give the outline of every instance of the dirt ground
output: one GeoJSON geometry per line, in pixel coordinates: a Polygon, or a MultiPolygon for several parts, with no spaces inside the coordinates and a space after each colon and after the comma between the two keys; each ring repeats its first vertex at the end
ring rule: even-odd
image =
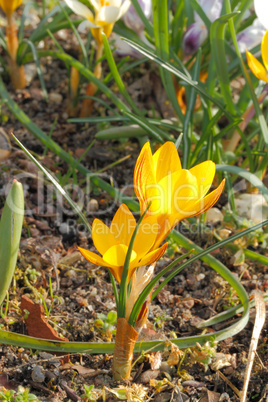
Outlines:
{"type": "MultiPolygon", "coordinates": [[[[115,310],[115,302],[107,270],[93,265],[81,258],[76,245],[94,250],[90,237],[65,201],[59,204],[51,186],[43,181],[35,166],[13,142],[11,156],[0,164],[1,209],[7,186],[15,176],[22,181],[25,189],[26,213],[16,273],[10,291],[8,310],[1,309],[1,328],[23,334],[32,333],[34,325],[27,322],[27,312],[31,305],[28,299],[43,306],[45,319],[58,335],[72,341],[101,342],[114,339],[114,321],[102,326],[109,312],[115,310]]],[[[236,391],[242,389],[255,314],[252,308],[250,321],[244,330],[233,337],[214,345],[183,351],[183,357],[178,364],[168,365],[169,351],[152,353],[138,360],[133,370],[133,380],[124,385],[141,400],[166,401],[240,401],[236,391]]],[[[117,400],[111,391],[120,386],[112,381],[112,355],[71,354],[67,356],[54,356],[49,353],[2,345],[0,349],[0,364],[1,368],[0,385],[10,389],[17,389],[20,384],[43,401],[79,401],[85,393],[84,385],[94,385],[94,389],[101,397],[103,391],[107,401],[117,400]]],[[[202,319],[206,319],[238,302],[237,297],[221,278],[203,262],[197,261],[176,277],[161,291],[151,307],[148,324],[143,334],[145,339],[167,339],[200,333],[195,326],[202,319]]],[[[14,92],[6,78],[6,85],[12,97],[35,124],[48,135],[54,122],[51,138],[78,159],[92,141],[96,133],[102,126],[68,123],[67,103],[68,81],[65,65],[61,62],[49,59],[41,62],[50,102],[45,101],[36,73],[30,85],[24,90],[14,92]]],[[[134,138],[123,141],[97,141],[81,162],[94,173],[102,169],[106,180],[115,182],[120,189],[131,186],[135,161],[141,147],[134,138]],[[129,155],[128,159],[114,167],[106,169],[108,165],[129,155]]],[[[69,175],[70,167],[47,149],[15,119],[6,106],[2,104],[1,113],[2,126],[7,133],[12,132],[38,157],[40,162],[58,177],[62,185],[70,183],[85,188],[82,175],[69,175]]],[[[150,109],[154,108],[156,114],[163,117],[172,117],[172,113],[166,102],[159,75],[154,66],[149,63],[140,66],[135,76],[128,74],[124,76],[130,93],[139,106],[150,109]]],[[[267,267],[248,260],[245,265],[234,265],[233,253],[224,248],[213,253],[238,277],[250,295],[255,288],[265,293],[268,285],[267,267]]],[[[267,324],[261,334],[258,344],[258,352],[251,375],[248,397],[248,401],[268,401],[268,365],[267,324]]],[[[112,198],[99,188],[93,186],[84,193],[83,205],[87,208],[89,222],[98,217],[109,222],[116,208],[112,198]]],[[[205,248],[215,241],[211,234],[200,234],[188,233],[193,241],[205,248]]],[[[163,266],[178,253],[178,248],[170,243],[169,252],[158,264],[158,269],[163,266]]],[[[96,103],[92,116],[103,116],[108,113],[101,103],[96,103]]],[[[225,193],[217,206],[221,209],[227,199],[225,193]]],[[[261,244],[254,244],[255,250],[264,254],[261,244]]],[[[67,51],[72,47],[72,42],[68,45],[64,44],[67,51]]],[[[73,191],[74,199],[78,195],[73,191]]],[[[180,225],[179,230],[186,228],[180,225]]]]}

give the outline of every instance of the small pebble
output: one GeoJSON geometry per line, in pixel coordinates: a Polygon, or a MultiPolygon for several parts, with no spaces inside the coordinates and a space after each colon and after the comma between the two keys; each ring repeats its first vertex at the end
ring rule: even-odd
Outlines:
{"type": "Polygon", "coordinates": [[[53,103],[57,104],[61,104],[63,100],[63,98],[61,94],[52,92],[48,95],[50,101],[53,103]]]}
{"type": "Polygon", "coordinates": [[[224,218],[224,217],[221,211],[217,208],[212,208],[207,211],[207,213],[206,218],[208,223],[215,225],[222,222],[224,218]]]}
{"type": "Polygon", "coordinates": [[[160,372],[160,370],[148,370],[144,372],[143,372],[140,377],[140,382],[144,384],[145,384],[149,383],[151,379],[156,379],[158,376],[160,372]]]}
{"type": "Polygon", "coordinates": [[[90,199],[89,203],[88,201],[87,210],[89,212],[95,212],[99,210],[99,205],[97,200],[95,199],[90,199]]]}
{"type": "Polygon", "coordinates": [[[44,374],[41,366],[35,366],[33,369],[32,373],[31,374],[32,380],[35,382],[41,383],[45,380],[45,376],[44,374]]]}

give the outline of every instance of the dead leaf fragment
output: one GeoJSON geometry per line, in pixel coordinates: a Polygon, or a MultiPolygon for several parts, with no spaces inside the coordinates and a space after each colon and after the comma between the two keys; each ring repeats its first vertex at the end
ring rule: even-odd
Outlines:
{"type": "Polygon", "coordinates": [[[88,368],[78,364],[74,364],[66,363],[61,368],[61,370],[66,370],[70,369],[75,370],[79,373],[78,374],[86,378],[91,378],[103,373],[105,373],[108,371],[104,370],[97,370],[88,368]]]}
{"type": "Polygon", "coordinates": [[[69,340],[64,337],[60,337],[56,331],[47,321],[45,317],[44,307],[42,305],[35,303],[27,297],[28,296],[23,295],[21,301],[21,311],[28,311],[29,315],[24,320],[27,327],[27,331],[29,336],[33,336],[33,337],[53,340],[64,341],[68,342],[69,340]]]}

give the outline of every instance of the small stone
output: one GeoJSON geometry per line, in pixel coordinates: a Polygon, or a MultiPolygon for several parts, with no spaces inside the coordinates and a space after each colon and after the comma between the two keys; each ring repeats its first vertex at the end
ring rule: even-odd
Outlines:
{"type": "Polygon", "coordinates": [[[204,279],[205,278],[205,274],[201,273],[199,274],[197,274],[196,277],[197,281],[200,281],[204,279]]]}
{"type": "Polygon", "coordinates": [[[246,217],[247,219],[252,220],[257,223],[264,221],[268,218],[268,205],[265,199],[262,194],[250,194],[244,193],[238,195],[235,199],[235,204],[237,211],[238,215],[242,217],[246,217]]]}
{"type": "Polygon", "coordinates": [[[215,225],[222,222],[224,218],[224,217],[221,211],[217,208],[212,208],[207,211],[207,213],[206,218],[208,223],[215,225]]]}
{"type": "Polygon", "coordinates": [[[174,375],[176,371],[176,370],[175,366],[171,365],[170,365],[165,361],[166,362],[162,362],[160,367],[160,371],[166,373],[171,374],[169,375],[174,375]]]}
{"type": "Polygon", "coordinates": [[[141,383],[145,384],[149,383],[151,379],[156,379],[158,376],[160,372],[160,370],[147,370],[141,374],[140,381],[141,383]]]}
{"type": "Polygon", "coordinates": [[[224,229],[219,230],[219,234],[220,236],[223,240],[228,238],[232,232],[231,231],[231,230],[223,228],[224,229]]]}
{"type": "Polygon", "coordinates": [[[41,366],[35,366],[32,371],[31,376],[33,381],[36,382],[42,383],[45,379],[45,375],[44,374],[41,366]]]}
{"type": "Polygon", "coordinates": [[[89,203],[88,201],[87,210],[89,212],[97,212],[99,209],[99,205],[97,200],[95,199],[90,199],[89,203]]]}
{"type": "Polygon", "coordinates": [[[63,98],[61,94],[53,92],[50,92],[48,96],[50,101],[53,103],[57,104],[61,104],[63,100],[63,98]]]}

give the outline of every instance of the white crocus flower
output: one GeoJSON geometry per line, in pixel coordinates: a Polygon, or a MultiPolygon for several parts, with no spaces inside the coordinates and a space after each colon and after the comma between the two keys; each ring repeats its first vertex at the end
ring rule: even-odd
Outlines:
{"type": "Polygon", "coordinates": [[[268,1],[266,0],[254,0],[254,6],[256,14],[258,18],[265,28],[268,29],[268,1]]]}
{"type": "Polygon", "coordinates": [[[79,27],[79,30],[82,30],[87,27],[91,29],[92,34],[98,43],[102,43],[102,38],[101,33],[104,32],[108,38],[112,31],[115,22],[123,16],[126,12],[131,4],[131,0],[110,0],[89,0],[94,9],[94,15],[89,8],[77,0],[65,0],[66,3],[71,9],[74,13],[86,19],[86,21],[82,22],[79,27]]]}

